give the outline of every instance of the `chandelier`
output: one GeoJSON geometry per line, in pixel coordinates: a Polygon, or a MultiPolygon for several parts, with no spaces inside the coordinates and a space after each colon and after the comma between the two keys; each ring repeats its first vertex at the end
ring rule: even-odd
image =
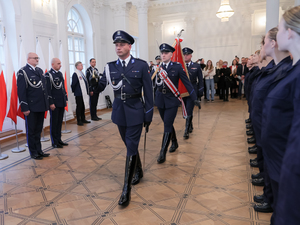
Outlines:
{"type": "Polygon", "coordinates": [[[216,14],[217,17],[221,19],[221,22],[225,22],[229,21],[229,17],[231,17],[234,13],[233,9],[230,7],[229,0],[221,0],[221,5],[217,13],[216,14]]]}

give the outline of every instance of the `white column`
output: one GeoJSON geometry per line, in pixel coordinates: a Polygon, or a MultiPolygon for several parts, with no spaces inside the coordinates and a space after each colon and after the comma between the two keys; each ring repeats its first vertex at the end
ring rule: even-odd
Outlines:
{"type": "Polygon", "coordinates": [[[195,51],[197,49],[194,49],[195,45],[195,39],[196,41],[195,35],[195,31],[194,24],[195,18],[193,18],[187,17],[189,18],[185,18],[186,26],[186,30],[184,31],[182,36],[185,37],[182,43],[182,48],[184,47],[188,47],[195,51]]]}
{"type": "Polygon", "coordinates": [[[139,58],[144,59],[142,60],[148,61],[149,57],[148,50],[148,44],[149,46],[148,39],[148,1],[146,0],[142,0],[144,1],[137,1],[135,5],[137,9],[138,16],[138,20],[139,38],[139,58]]]}
{"type": "Polygon", "coordinates": [[[129,28],[128,22],[128,18],[129,8],[126,2],[121,2],[117,3],[113,3],[110,5],[112,9],[114,16],[114,26],[115,30],[123,30],[127,32],[129,28]]]}
{"type": "Polygon", "coordinates": [[[267,32],[274,27],[276,27],[278,25],[279,21],[279,5],[280,1],[278,0],[267,0],[266,3],[266,32],[267,32]]]}
{"type": "Polygon", "coordinates": [[[241,51],[236,53],[242,57],[247,57],[251,55],[252,31],[252,13],[250,12],[248,12],[243,14],[243,20],[242,33],[242,37],[240,41],[240,46],[241,51]]]}
{"type": "Polygon", "coordinates": [[[300,0],[295,0],[295,6],[299,6],[300,4],[300,0]]]}
{"type": "Polygon", "coordinates": [[[20,5],[21,13],[21,30],[22,40],[24,44],[25,51],[26,53],[31,52],[35,52],[35,46],[36,40],[34,35],[33,22],[32,13],[32,9],[31,0],[22,0],[24,1],[20,1],[21,7],[20,5]]]}

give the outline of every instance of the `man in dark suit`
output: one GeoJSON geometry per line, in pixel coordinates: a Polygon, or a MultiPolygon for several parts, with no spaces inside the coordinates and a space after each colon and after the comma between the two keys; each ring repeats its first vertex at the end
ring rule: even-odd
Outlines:
{"type": "MultiPolygon", "coordinates": [[[[191,83],[193,87],[196,92],[198,98],[203,95],[203,89],[204,91],[203,82],[203,77],[202,70],[199,64],[198,63],[194,63],[191,61],[192,57],[193,50],[187,47],[186,47],[182,49],[186,66],[186,68],[189,74],[189,78],[191,83]]],[[[189,137],[189,133],[191,133],[193,129],[192,121],[193,117],[194,102],[192,100],[190,96],[183,98],[186,108],[187,112],[186,125],[185,131],[183,137],[186,139],[190,138],[189,137]]]]}
{"type": "Polygon", "coordinates": [[[71,86],[73,94],[74,92],[76,103],[76,109],[77,125],[82,126],[83,126],[83,123],[90,123],[90,121],[87,121],[85,117],[85,108],[87,108],[89,104],[88,101],[88,92],[89,94],[88,82],[85,76],[82,72],[83,66],[81,62],[76,62],[75,65],[76,70],[75,71],[72,76],[72,81],[71,86]]]}
{"type": "Polygon", "coordinates": [[[248,67],[247,66],[247,61],[245,57],[242,57],[242,64],[239,64],[238,68],[237,69],[237,74],[240,81],[239,84],[239,88],[238,95],[239,99],[241,99],[243,84],[241,81],[244,80],[245,76],[249,71],[248,67]]]}
{"type": "Polygon", "coordinates": [[[144,124],[147,133],[151,122],[153,114],[153,105],[152,84],[149,72],[149,67],[147,62],[133,57],[130,54],[131,47],[134,42],[134,38],[124,31],[118,30],[113,35],[113,42],[115,45],[115,49],[118,56],[118,60],[107,63],[103,76],[99,81],[98,89],[100,92],[104,90],[108,82],[113,87],[115,98],[113,103],[112,118],[113,123],[117,124],[121,137],[127,149],[127,150],[124,185],[123,190],[118,204],[124,206],[128,206],[131,197],[131,185],[137,184],[143,176],[142,166],[138,151],[138,147],[142,130],[144,124]],[[142,98],[142,89],[143,92],[144,102],[142,98]]]}
{"type": "Polygon", "coordinates": [[[175,86],[177,90],[175,95],[165,82],[165,79],[161,79],[161,75],[157,74],[156,82],[157,88],[156,93],[155,104],[159,111],[161,117],[164,123],[164,131],[162,144],[159,156],[157,160],[158,163],[164,163],[166,159],[166,154],[171,138],[172,140],[172,144],[169,150],[170,152],[174,152],[178,148],[178,144],[175,130],[173,124],[177,114],[178,106],[180,105],[180,101],[178,98],[178,83],[180,78],[190,95],[191,100],[197,105],[200,106],[200,104],[197,100],[197,96],[193,87],[185,72],[180,63],[174,62],[171,61],[172,56],[175,49],[171,46],[163,42],[160,47],[162,62],[163,62],[161,68],[163,73],[167,73],[167,77],[171,83],[175,86]]]}
{"type": "Polygon", "coordinates": [[[92,84],[93,82],[98,83],[99,79],[100,79],[100,75],[97,68],[95,67],[96,65],[96,60],[93,58],[91,58],[90,61],[90,66],[86,71],[86,77],[89,84],[90,98],[90,108],[91,120],[97,121],[101,120],[101,118],[97,116],[97,107],[99,96],[99,92],[94,88],[92,84]]]}
{"type": "MultiPolygon", "coordinates": [[[[18,71],[17,85],[19,100],[22,112],[24,113],[25,117],[27,132],[26,131],[28,145],[31,157],[32,159],[40,160],[44,157],[47,157],[51,154],[43,153],[41,144],[40,140],[41,134],[43,127],[44,117],[45,111],[49,110],[49,101],[46,83],[46,80],[44,76],[43,70],[38,67],[39,58],[37,54],[30,52],[27,57],[27,65],[22,68],[18,71]]],[[[53,109],[54,105],[50,105],[51,109],[53,109]]]]}
{"type": "Polygon", "coordinates": [[[52,67],[50,71],[48,71],[45,75],[47,82],[47,87],[49,98],[50,105],[54,105],[50,111],[50,134],[53,148],[61,148],[68,145],[61,140],[61,131],[64,113],[64,109],[67,103],[67,95],[65,90],[63,74],[59,71],[61,67],[61,61],[57,58],[52,58],[52,67]]]}

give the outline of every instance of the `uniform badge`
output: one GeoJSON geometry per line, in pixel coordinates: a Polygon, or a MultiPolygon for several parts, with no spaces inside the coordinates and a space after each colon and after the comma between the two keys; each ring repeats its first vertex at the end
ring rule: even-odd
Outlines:
{"type": "Polygon", "coordinates": [[[120,35],[120,31],[119,32],[118,30],[117,35],[120,35]]]}
{"type": "Polygon", "coordinates": [[[113,86],[115,83],[114,79],[112,82],[113,86]]]}

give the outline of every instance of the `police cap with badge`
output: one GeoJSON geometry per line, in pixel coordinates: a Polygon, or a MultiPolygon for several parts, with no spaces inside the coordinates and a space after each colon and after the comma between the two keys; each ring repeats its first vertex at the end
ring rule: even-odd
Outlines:
{"type": "Polygon", "coordinates": [[[127,43],[131,45],[134,44],[135,41],[133,37],[124,31],[120,30],[119,30],[115,32],[112,37],[114,45],[116,43],[127,43]]]}
{"type": "Polygon", "coordinates": [[[176,49],[171,46],[171,45],[164,43],[162,44],[161,44],[159,48],[161,53],[166,52],[172,52],[172,54],[175,50],[176,49]]]}
{"type": "Polygon", "coordinates": [[[161,59],[160,55],[159,55],[155,57],[155,60],[161,60],[161,59]]]}
{"type": "Polygon", "coordinates": [[[182,49],[183,55],[186,55],[194,53],[193,52],[193,50],[187,47],[186,47],[182,49]]]}

